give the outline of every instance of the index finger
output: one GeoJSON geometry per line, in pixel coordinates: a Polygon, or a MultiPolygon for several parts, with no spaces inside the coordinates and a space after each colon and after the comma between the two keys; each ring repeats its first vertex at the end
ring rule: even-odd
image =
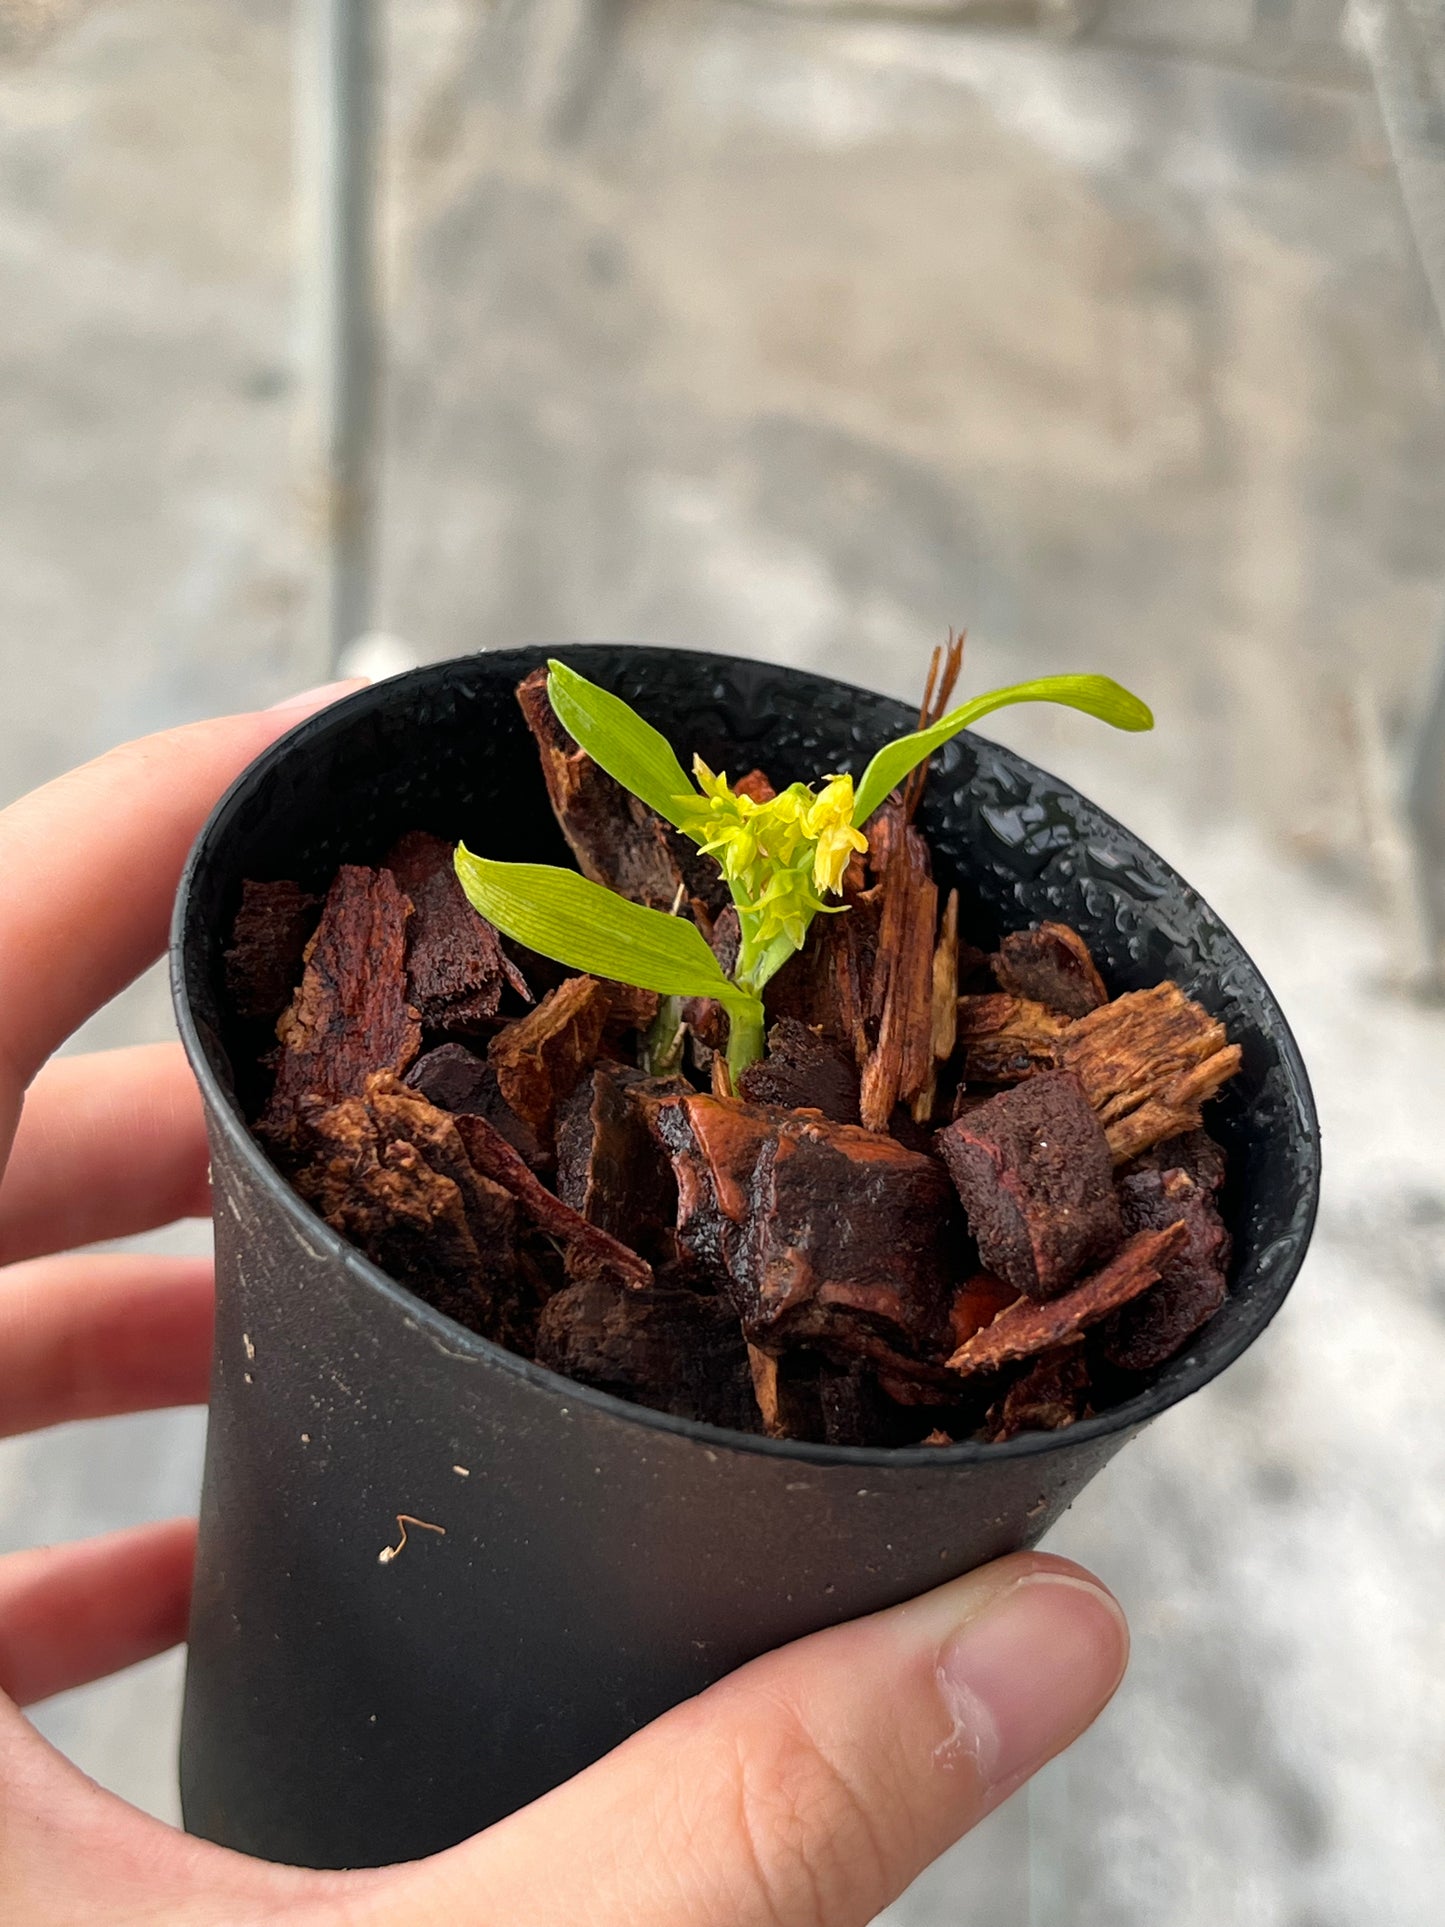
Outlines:
{"type": "Polygon", "coordinates": [[[269,744],[307,715],[365,684],[353,680],[311,692],[281,707],[200,722],[130,742],[57,779],[0,812],[0,1066],[0,1155],[8,1145],[24,1088],[54,1049],[89,1015],[138,975],[164,948],[173,894],[187,853],[214,802],[233,778],[269,744]]]}

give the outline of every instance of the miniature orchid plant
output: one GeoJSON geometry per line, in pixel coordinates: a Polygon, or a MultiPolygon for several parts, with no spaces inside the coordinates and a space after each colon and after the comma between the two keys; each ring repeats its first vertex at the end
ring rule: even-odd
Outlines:
{"type": "Polygon", "coordinates": [[[676,998],[717,999],[729,1017],[728,1067],[734,1082],[765,1050],[764,986],[802,948],[815,915],[843,912],[844,878],[854,854],[868,850],[867,823],[895,788],[954,736],[993,710],[1019,702],[1046,701],[1072,706],[1127,731],[1151,729],[1153,716],[1141,700],[1107,676],[1067,674],[1016,684],[977,697],[877,751],[856,787],[851,774],[833,774],[816,786],[797,781],[765,802],[737,790],[695,755],[691,781],[668,741],[625,702],[556,660],[550,662],[547,687],[552,707],[563,727],[599,766],[719,864],[737,912],[741,936],[735,967],[726,973],[699,929],[686,917],[639,905],[575,872],[551,866],[488,860],[458,845],[456,871],[471,905],[506,936],[572,969],[676,998]]]}

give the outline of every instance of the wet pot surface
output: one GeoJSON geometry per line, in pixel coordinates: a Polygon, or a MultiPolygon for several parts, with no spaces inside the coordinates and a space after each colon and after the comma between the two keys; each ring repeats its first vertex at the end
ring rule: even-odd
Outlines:
{"type": "MultiPolygon", "coordinates": [[[[755,1654],[817,1627],[884,1606],[1040,1537],[1125,1439],[1237,1357],[1276,1311],[1302,1259],[1316,1204],[1319,1147],[1308,1085],[1292,1038],[1270,993],[1230,932],[1163,861],[1064,784],[976,736],[957,740],[937,760],[921,816],[941,880],[962,886],[963,934],[978,944],[1046,915],[1079,928],[1115,992],[1172,977],[1224,1021],[1245,1062],[1211,1119],[1231,1158],[1225,1208],[1237,1249],[1230,1304],[1136,1399],[1060,1434],[1028,1434],[1006,1445],[867,1451],[762,1441],[675,1420],[572,1385],[465,1332],[389,1281],[300,1204],[247,1133],[232,1075],[220,959],[244,877],[290,877],[323,888],[340,861],[374,862],[400,832],[419,827],[513,860],[567,861],[513,688],[548,652],[517,649],[431,667],[367,691],[305,724],[238,780],[199,840],[178,904],[174,974],[182,1031],[203,1087],[212,1133],[217,1242],[218,1332],[181,1759],[186,1822],[193,1831],[264,1856],[320,1866],[384,1863],[441,1848],[549,1789],[659,1712],[755,1654]]],[[[881,742],[913,725],[902,704],[798,672],[680,651],[588,644],[556,652],[633,703],[678,746],[734,773],[760,764],[778,784],[862,765],[881,742]]]]}

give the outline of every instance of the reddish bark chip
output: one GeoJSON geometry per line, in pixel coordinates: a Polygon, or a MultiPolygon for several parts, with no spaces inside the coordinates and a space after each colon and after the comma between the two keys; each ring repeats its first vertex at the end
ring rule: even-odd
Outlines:
{"type": "Polygon", "coordinates": [[[720,1263],[749,1340],[766,1348],[798,1341],[847,1358],[872,1333],[903,1350],[925,1355],[937,1347],[946,1328],[947,1293],[964,1242],[945,1174],[935,1159],[906,1150],[889,1137],[833,1123],[818,1115],[694,1096],[670,1108],[662,1121],[680,1188],[679,1239],[702,1262],[720,1263]]]}
{"type": "Polygon", "coordinates": [[[407,938],[408,993],[425,1030],[446,1035],[474,1035],[484,1031],[497,1014],[507,986],[528,1003],[533,998],[522,974],[504,951],[497,930],[468,903],[452,864],[455,846],[425,832],[411,832],[397,841],[384,862],[414,907],[407,938]]]}
{"type": "Polygon", "coordinates": [[[1119,1190],[1125,1225],[1132,1232],[1182,1224],[1186,1235],[1182,1246],[1165,1267],[1155,1288],[1108,1319],[1100,1334],[1100,1351],[1112,1364],[1129,1371],[1152,1370],[1174,1355],[1225,1304],[1231,1240],[1208,1189],[1182,1168],[1139,1171],[1120,1180],[1119,1190]]]}
{"type": "Polygon", "coordinates": [[[767,775],[762,769],[755,767],[737,779],[731,786],[736,795],[745,795],[759,805],[772,801],[777,795],[776,789],[767,775]]]}
{"type": "Polygon", "coordinates": [[[932,878],[928,846],[917,831],[905,824],[891,846],[883,874],[881,919],[869,1009],[878,1037],[862,1071],[860,1109],[863,1124],[877,1133],[887,1130],[897,1104],[916,1099],[933,1078],[933,969],[938,918],[938,890],[932,878]]]}
{"type": "Polygon", "coordinates": [[[1039,1075],[966,1112],[938,1134],[936,1142],[957,1188],[985,1266],[1015,1290],[1034,1299],[1048,1299],[1063,1291],[1086,1265],[1108,1256],[1120,1241],[1122,1226],[1106,1139],[1077,1079],[1066,1072],[1039,1075]]]}
{"type": "Polygon", "coordinates": [[[551,1150],[558,1110],[594,1063],[612,1009],[609,988],[593,977],[570,977],[533,1011],[496,1034],[487,1051],[502,1094],[513,1111],[528,1124],[545,1150],[551,1150]]]}
{"type": "Polygon", "coordinates": [[[517,698],[536,743],[553,812],[584,876],[650,907],[670,910],[679,896],[700,898],[708,907],[720,910],[729,898],[718,867],[596,764],[566,732],[553,711],[547,689],[548,671],[541,667],[518,685],[517,698]]]}
{"type": "Polygon", "coordinates": [[[1003,1442],[1029,1430],[1062,1430],[1087,1414],[1090,1384],[1087,1361],[1082,1347],[1071,1345],[1035,1357],[1024,1373],[988,1411],[982,1433],[989,1442],[1003,1442]]]}
{"type": "Polygon", "coordinates": [[[655,1116],[656,1127],[669,1157],[677,1188],[676,1243],[680,1259],[712,1289],[726,1289],[738,1239],[748,1224],[755,1167],[773,1128],[774,1113],[764,1107],[694,1095],[660,1103],[655,1116]]]}
{"type": "Polygon", "coordinates": [[[1238,1070],[1243,1056],[1238,1046],[1229,1045],[1224,1027],[1172,983],[1167,981],[1151,989],[1123,995],[1070,1026],[1058,1041],[1059,1064],[1077,1074],[1103,1125],[1115,1163],[1124,1163],[1161,1141],[1201,1127],[1201,1106],[1238,1070]]]}
{"type": "Polygon", "coordinates": [[[1173,1224],[1160,1231],[1135,1233],[1108,1265],[1062,1296],[1043,1303],[1020,1299],[958,1349],[949,1360],[950,1369],[963,1375],[992,1370],[1021,1358],[1031,1357],[1077,1339],[1084,1330],[1156,1284],[1170,1258],[1183,1246],[1186,1234],[1183,1224],[1173,1224]]]}
{"type": "Polygon", "coordinates": [[[955,1288],[950,1301],[948,1318],[951,1350],[956,1350],[977,1332],[992,1322],[1001,1312],[1018,1299],[1019,1294],[991,1273],[980,1271],[967,1278],[963,1284],[955,1288]]]}
{"type": "Polygon", "coordinates": [[[289,1003],[302,974],[306,945],[318,922],[322,900],[291,881],[258,882],[247,879],[242,885],[242,900],[235,919],[231,945],[224,957],[226,987],[240,1017],[272,1024],[289,1003]]]}
{"type": "Polygon", "coordinates": [[[1080,1018],[1108,1002],[1108,993],[1085,942],[1073,929],[1060,923],[1046,921],[1033,928],[1009,934],[1002,939],[993,967],[1001,989],[1015,996],[1038,1003],[1068,1018],[1080,1018]]]}
{"type": "Polygon", "coordinates": [[[652,1267],[632,1249],[580,1215],[543,1186],[504,1137],[483,1118],[461,1114],[455,1122],[471,1164],[482,1175],[511,1194],[535,1229],[562,1247],[567,1272],[574,1280],[601,1276],[620,1288],[640,1289],[653,1284],[652,1267]]]}
{"type": "Polygon", "coordinates": [[[417,1056],[421,1028],[406,995],[405,935],[410,906],[390,872],[346,865],[338,871],[309,950],[301,984],[276,1029],[282,1045],[273,1091],[257,1129],[275,1141],[290,1135],[302,1100],[315,1097],[330,1103],[360,1093],[368,1077],[378,1069],[402,1073],[417,1056]]]}
{"type": "Polygon", "coordinates": [[[860,1078],[852,1056],[826,1037],[791,1018],[781,1018],[768,1033],[768,1054],[743,1072],[740,1094],[746,1102],[782,1107],[816,1109],[835,1122],[857,1125],[859,1121],[860,1078]]]}
{"type": "Polygon", "coordinates": [[[537,1345],[538,1362],[575,1380],[654,1409],[711,1424],[756,1432],[760,1423],[749,1372],[747,1350],[734,1312],[726,1300],[662,1286],[621,1293],[601,1280],[591,1279],[569,1287],[551,1300],[542,1314],[537,1345]]]}
{"type": "Polygon", "coordinates": [[[1057,1041],[1072,1021],[1041,1003],[1001,993],[960,997],[956,1006],[958,1064],[965,1083],[1010,1084],[1058,1067],[1057,1041]]]}

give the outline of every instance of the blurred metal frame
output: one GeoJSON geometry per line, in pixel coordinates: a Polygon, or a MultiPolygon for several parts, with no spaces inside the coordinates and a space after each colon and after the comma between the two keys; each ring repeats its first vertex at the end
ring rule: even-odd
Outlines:
{"type": "Polygon", "coordinates": [[[381,65],[379,0],[299,0],[296,123],[303,227],[300,322],[311,419],[306,427],[314,465],[311,480],[321,541],[317,621],[326,660],[335,666],[343,650],[372,627],[376,544],[382,331],[377,284],[377,161],[381,65]]]}
{"type": "MultiPolygon", "coordinates": [[[[1445,326],[1445,6],[1438,0],[1355,0],[1353,19],[1373,75],[1383,121],[1423,274],[1441,322],[1445,326]]],[[[1413,899],[1421,924],[1416,946],[1418,990],[1435,998],[1445,994],[1445,635],[1442,631],[1433,677],[1413,737],[1401,801],[1415,874],[1413,899]]]]}

